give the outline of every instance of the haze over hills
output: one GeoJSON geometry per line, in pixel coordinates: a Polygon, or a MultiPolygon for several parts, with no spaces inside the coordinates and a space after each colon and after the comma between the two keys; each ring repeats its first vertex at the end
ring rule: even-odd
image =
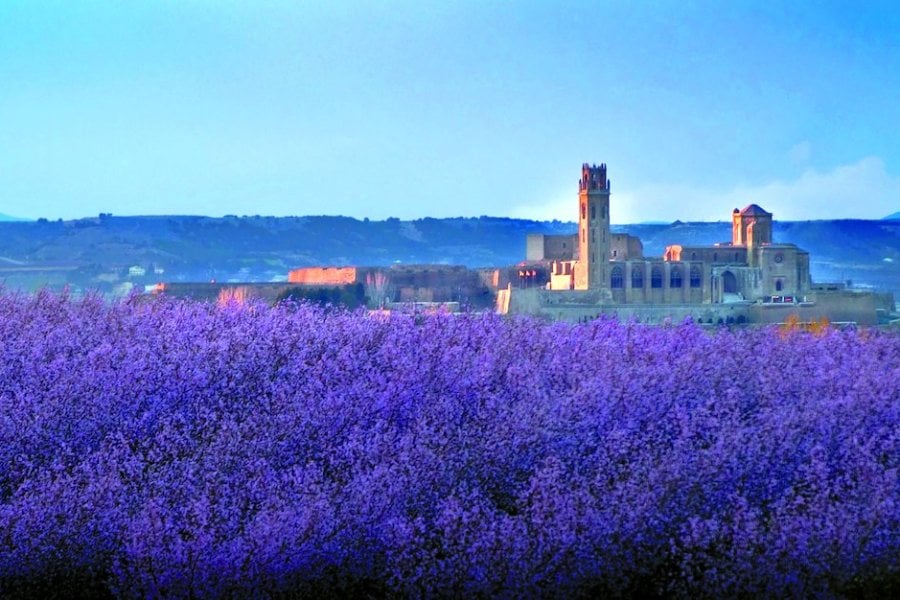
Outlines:
{"type": "MultiPolygon", "coordinates": [[[[534,221],[495,217],[372,221],[330,216],[286,217],[235,217],[167,216],[121,217],[105,214],[92,218],[68,221],[0,222],[0,279],[8,288],[33,289],[45,285],[120,292],[132,286],[139,288],[161,281],[283,281],[291,268],[316,265],[387,265],[397,263],[462,264],[470,267],[511,265],[525,259],[525,239],[529,233],[574,234],[575,223],[534,221]]],[[[900,220],[828,220],[822,221],[775,222],[774,240],[794,243],[810,252],[812,276],[816,281],[844,281],[891,290],[900,298],[900,220]]],[[[731,239],[731,222],[651,223],[613,226],[613,230],[641,237],[646,256],[661,256],[667,244],[710,244],[731,239]]]]}
{"type": "Polygon", "coordinates": [[[893,213],[883,218],[886,220],[900,220],[900,211],[893,213]]]}

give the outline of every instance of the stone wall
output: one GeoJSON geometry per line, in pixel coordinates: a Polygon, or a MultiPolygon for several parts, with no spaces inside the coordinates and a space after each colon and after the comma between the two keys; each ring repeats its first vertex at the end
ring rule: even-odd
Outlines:
{"type": "Polygon", "coordinates": [[[610,254],[609,259],[614,261],[637,260],[643,258],[643,246],[640,238],[626,234],[619,233],[611,235],[610,254]]]}
{"type": "Polygon", "coordinates": [[[291,270],[288,275],[288,282],[304,285],[337,286],[351,284],[358,282],[361,275],[358,271],[357,267],[305,267],[291,270]]]}
{"type": "Polygon", "coordinates": [[[509,298],[504,297],[504,304],[509,314],[523,314],[568,321],[578,321],[596,318],[603,315],[614,316],[621,320],[634,319],[644,323],[680,322],[689,317],[698,322],[717,324],[738,324],[751,322],[750,303],[716,304],[626,304],[604,301],[602,294],[598,291],[568,291],[524,290],[512,289],[509,298]]]}
{"type": "Polygon", "coordinates": [[[711,292],[707,271],[702,263],[694,263],[656,260],[644,261],[639,260],[612,264],[621,268],[623,276],[621,288],[612,289],[614,301],[618,303],[655,304],[670,303],[674,304],[693,303],[701,303],[709,300],[711,292]],[[696,285],[692,285],[691,272],[695,266],[699,276],[696,285]],[[658,288],[653,284],[658,282],[658,288]]]}
{"type": "Polygon", "coordinates": [[[471,270],[463,266],[447,265],[395,265],[389,268],[381,270],[393,292],[393,300],[400,302],[460,302],[477,307],[493,307],[495,288],[487,283],[495,280],[500,283],[501,273],[471,270]]]}
{"type": "Polygon", "coordinates": [[[755,290],[758,297],[777,295],[805,296],[810,292],[809,269],[809,254],[794,245],[774,245],[760,247],[754,251],[762,275],[759,288],[755,290]]]}
{"type": "Polygon", "coordinates": [[[877,325],[876,306],[885,301],[875,293],[843,291],[817,293],[814,302],[799,304],[767,304],[747,302],[737,302],[724,304],[682,303],[660,303],[626,304],[605,300],[599,291],[574,291],[522,290],[513,289],[504,300],[506,311],[512,314],[524,314],[569,321],[579,321],[604,315],[613,316],[621,320],[634,319],[644,323],[680,322],[689,317],[697,322],[707,324],[774,324],[787,322],[793,316],[804,322],[813,322],[824,318],[834,323],[852,322],[864,326],[877,325]]]}
{"type": "Polygon", "coordinates": [[[213,301],[226,297],[232,297],[236,299],[256,299],[268,302],[274,302],[278,297],[296,286],[288,283],[185,283],[176,282],[158,284],[153,295],[162,294],[171,297],[205,301],[213,301]]]}
{"type": "Polygon", "coordinates": [[[577,248],[577,235],[560,235],[528,234],[526,241],[526,261],[572,260],[576,254],[577,248]]]}
{"type": "Polygon", "coordinates": [[[709,264],[726,264],[743,265],[747,264],[747,251],[745,247],[727,245],[707,246],[693,246],[671,245],[665,248],[664,259],[668,261],[680,261],[703,262],[709,264]]]}

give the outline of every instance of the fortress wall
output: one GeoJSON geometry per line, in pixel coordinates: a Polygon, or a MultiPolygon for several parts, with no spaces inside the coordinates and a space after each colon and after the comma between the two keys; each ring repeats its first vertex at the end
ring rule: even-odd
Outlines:
{"type": "Polygon", "coordinates": [[[666,322],[679,323],[689,317],[697,322],[708,324],[746,323],[752,321],[748,303],[691,305],[687,304],[641,304],[582,304],[574,303],[544,304],[531,297],[522,297],[521,290],[514,290],[509,305],[509,312],[515,314],[526,314],[573,322],[592,319],[602,316],[612,316],[622,321],[636,320],[642,323],[657,324],[666,322]]]}
{"type": "Polygon", "coordinates": [[[337,286],[356,283],[359,275],[357,267],[308,267],[290,270],[288,277],[288,282],[297,284],[308,285],[337,286]]]}
{"type": "Polygon", "coordinates": [[[236,298],[263,300],[267,302],[274,302],[283,293],[293,288],[293,285],[286,283],[223,283],[172,282],[159,285],[155,293],[173,297],[204,301],[214,301],[222,297],[232,296],[236,298]]]}
{"type": "Polygon", "coordinates": [[[896,312],[896,300],[894,294],[891,292],[874,292],[874,300],[876,308],[884,311],[888,313],[896,312]]]}
{"type": "Polygon", "coordinates": [[[394,266],[384,271],[385,275],[391,283],[397,286],[426,287],[457,286],[465,286],[481,283],[479,275],[475,272],[461,266],[431,265],[407,265],[402,266],[394,266]]]}
{"type": "Polygon", "coordinates": [[[813,305],[774,304],[753,304],[751,315],[753,322],[764,323],[783,323],[791,316],[797,316],[800,321],[808,322],[826,319],[832,322],[854,322],[860,325],[867,326],[877,325],[876,298],[875,294],[864,292],[836,291],[832,292],[815,292],[813,305]]]}
{"type": "Polygon", "coordinates": [[[491,306],[494,302],[494,293],[497,288],[490,284],[502,282],[502,273],[498,270],[475,271],[462,266],[432,265],[404,265],[382,270],[385,276],[387,285],[394,290],[393,299],[399,302],[448,302],[455,301],[466,302],[473,306],[491,306]]]}
{"type": "Polygon", "coordinates": [[[332,287],[357,283],[366,284],[368,276],[378,273],[383,275],[385,288],[391,290],[390,296],[393,300],[401,302],[442,302],[466,300],[478,305],[488,301],[493,302],[492,293],[503,284],[503,272],[497,269],[471,270],[463,266],[449,265],[396,265],[391,267],[312,267],[295,269],[289,272],[288,282],[295,285],[332,287]]]}
{"type": "Polygon", "coordinates": [[[815,307],[824,312],[831,321],[853,321],[861,325],[877,325],[876,299],[874,294],[870,292],[861,292],[843,291],[845,292],[827,293],[820,292],[815,295],[815,307]]]}

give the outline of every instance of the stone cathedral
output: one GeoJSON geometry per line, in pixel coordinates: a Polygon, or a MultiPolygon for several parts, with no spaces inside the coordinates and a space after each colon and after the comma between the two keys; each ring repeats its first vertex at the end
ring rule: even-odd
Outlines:
{"type": "Polygon", "coordinates": [[[661,257],[644,257],[640,238],[611,232],[609,215],[611,187],[606,165],[583,164],[578,185],[578,233],[569,236],[533,234],[527,237],[526,262],[545,266],[549,280],[542,289],[510,289],[499,299],[508,312],[539,314],[555,318],[578,319],[608,314],[650,322],[688,317],[711,323],[780,322],[789,311],[803,318],[828,318],[835,321],[869,322],[874,316],[873,298],[865,299],[865,294],[833,293],[811,282],[809,253],[792,244],[773,241],[773,215],[755,204],[732,210],[732,240],[706,246],[669,245],[661,257]]]}

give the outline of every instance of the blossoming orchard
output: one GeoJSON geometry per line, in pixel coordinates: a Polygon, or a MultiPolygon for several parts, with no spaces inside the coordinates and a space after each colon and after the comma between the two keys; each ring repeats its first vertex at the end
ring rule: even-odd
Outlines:
{"type": "Polygon", "coordinates": [[[335,595],[420,597],[723,596],[852,596],[897,591],[900,573],[900,334],[887,331],[741,329],[709,331],[691,324],[657,327],[603,320],[577,325],[488,315],[381,315],[286,303],[273,307],[229,301],[222,305],[133,298],[115,303],[43,292],[33,296],[3,294],[0,304],[0,596],[77,595],[131,597],[267,597],[335,595]]]}

